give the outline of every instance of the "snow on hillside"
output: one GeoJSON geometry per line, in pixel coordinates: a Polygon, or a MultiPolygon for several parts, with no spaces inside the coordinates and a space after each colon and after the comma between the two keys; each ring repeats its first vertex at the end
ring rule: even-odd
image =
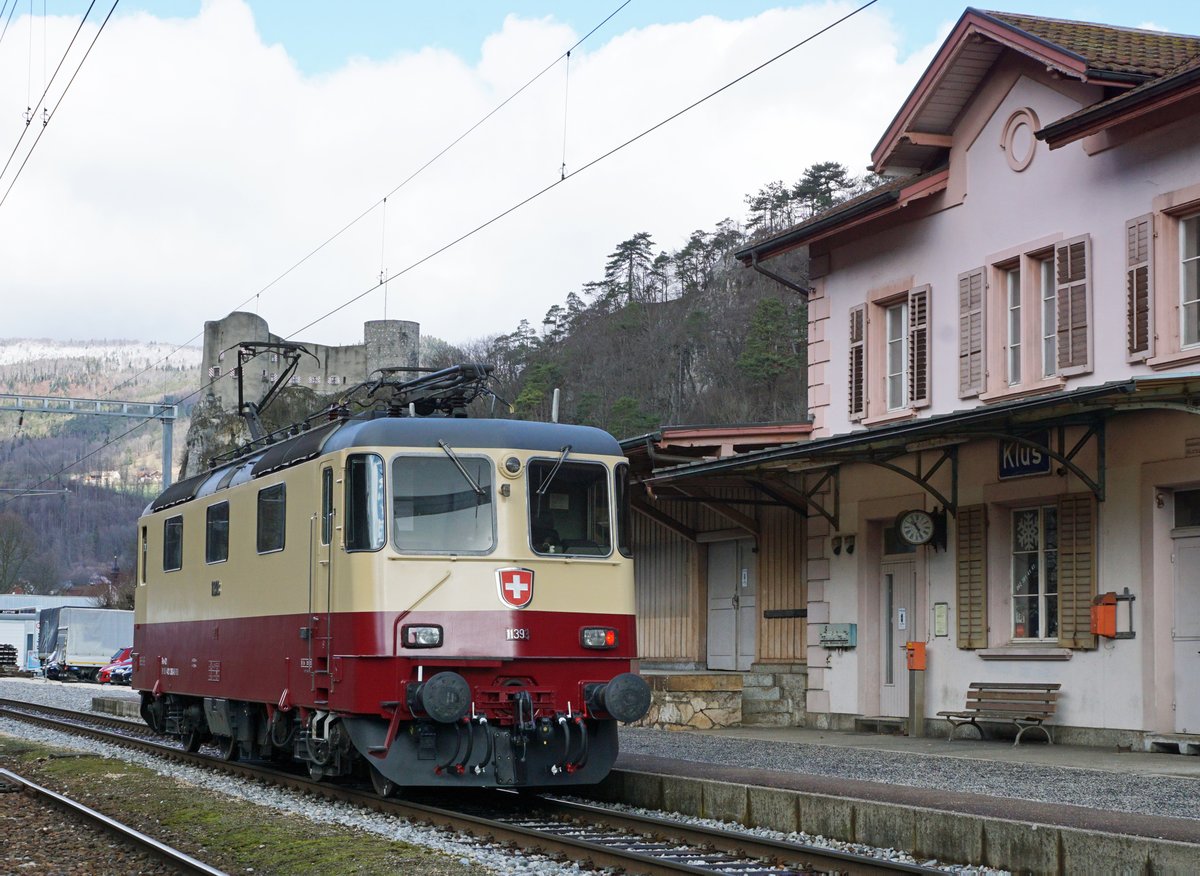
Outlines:
{"type": "Polygon", "coordinates": [[[202,352],[200,347],[187,346],[177,349],[176,344],[125,340],[60,341],[45,339],[0,339],[0,366],[31,362],[41,360],[88,358],[99,359],[116,368],[195,368],[200,366],[202,352]]]}

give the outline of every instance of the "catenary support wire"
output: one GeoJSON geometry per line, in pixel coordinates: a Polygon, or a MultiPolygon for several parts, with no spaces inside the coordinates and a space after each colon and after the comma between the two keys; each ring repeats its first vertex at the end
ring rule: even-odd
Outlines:
{"type": "MultiPolygon", "coordinates": [[[[378,201],[363,211],[303,257],[252,295],[233,308],[237,310],[253,301],[256,315],[261,295],[292,273],[380,206],[382,200],[395,194],[443,156],[553,68],[565,56],[559,55],[539,72],[388,192],[378,201]]],[[[173,350],[138,373],[112,388],[109,392],[114,392],[129,384],[201,337],[202,332],[194,335],[173,350]]],[[[567,50],[567,54],[579,47],[626,7],[633,0],[625,0],[567,50]]],[[[386,282],[386,276],[380,282],[386,282]]]]}
{"type": "MultiPolygon", "coordinates": [[[[879,0],[869,0],[798,42],[641,132],[593,159],[570,173],[542,188],[452,240],[391,275],[387,279],[396,279],[463,242],[516,211],[538,199],[558,186],[593,167],[703,104],[737,84],[831,30],[875,4],[879,0]]],[[[355,303],[379,288],[378,284],[355,295],[286,336],[290,339],[355,303]]]]}

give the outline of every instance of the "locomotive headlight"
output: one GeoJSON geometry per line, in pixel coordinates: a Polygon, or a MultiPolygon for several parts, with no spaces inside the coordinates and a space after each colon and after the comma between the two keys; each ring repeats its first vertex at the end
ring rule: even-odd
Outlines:
{"type": "Polygon", "coordinates": [[[581,630],[581,643],[585,648],[594,649],[611,649],[616,647],[618,639],[616,629],[607,627],[586,627],[581,630]]]}
{"type": "Polygon", "coordinates": [[[442,646],[443,630],[441,626],[435,625],[404,625],[402,629],[402,638],[404,647],[411,648],[430,648],[442,646]]]}

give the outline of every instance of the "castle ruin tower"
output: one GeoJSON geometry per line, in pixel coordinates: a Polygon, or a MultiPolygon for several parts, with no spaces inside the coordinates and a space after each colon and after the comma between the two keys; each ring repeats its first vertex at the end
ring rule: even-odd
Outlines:
{"type": "Polygon", "coordinates": [[[365,322],[364,337],[366,352],[366,369],[368,375],[381,368],[392,368],[396,367],[415,368],[419,366],[420,339],[420,328],[417,322],[398,320],[374,320],[365,322]]]}

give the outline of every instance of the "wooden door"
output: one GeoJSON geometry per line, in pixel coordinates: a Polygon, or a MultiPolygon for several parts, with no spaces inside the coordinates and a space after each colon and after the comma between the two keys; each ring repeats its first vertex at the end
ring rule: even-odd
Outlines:
{"type": "Polygon", "coordinates": [[[757,624],[757,578],[753,539],[710,543],[708,553],[708,642],[707,665],[709,669],[748,670],[755,659],[757,624]]]}

